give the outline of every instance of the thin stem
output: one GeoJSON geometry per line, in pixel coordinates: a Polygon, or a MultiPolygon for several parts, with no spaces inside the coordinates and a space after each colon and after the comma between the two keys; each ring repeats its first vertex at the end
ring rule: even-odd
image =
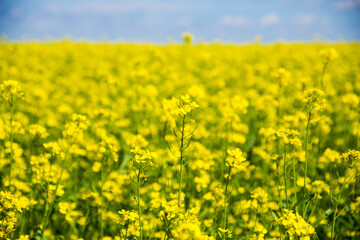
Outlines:
{"type": "Polygon", "coordinates": [[[86,210],[87,209],[85,218],[85,222],[82,228],[82,232],[84,239],[85,237],[85,232],[88,219],[90,212],[89,202],[88,204],[87,202],[87,206],[86,210]]]}
{"type": "Polygon", "coordinates": [[[256,228],[256,223],[257,225],[258,218],[257,213],[258,215],[258,209],[259,205],[257,205],[255,213],[255,221],[253,229],[253,232],[255,232],[256,228]]]}
{"type": "Polygon", "coordinates": [[[337,213],[339,200],[343,190],[344,190],[345,185],[348,183],[347,179],[349,174],[349,170],[347,170],[345,178],[342,184],[339,192],[335,200],[336,201],[335,206],[333,218],[332,224],[331,235],[331,239],[335,239],[335,227],[337,216],[338,218],[337,213]]]}
{"type": "MultiPolygon", "coordinates": [[[[231,170],[231,167],[229,166],[228,174],[227,176],[225,188],[224,193],[224,216],[223,225],[224,229],[227,229],[227,195],[229,182],[231,170]]],[[[226,239],[226,235],[224,233],[225,238],[223,239],[226,239]]]]}
{"type": "MultiPolygon", "coordinates": [[[[49,205],[48,203],[48,207],[45,211],[45,216],[43,219],[43,230],[46,230],[46,228],[48,224],[50,216],[50,214],[54,204],[57,192],[58,189],[62,178],[65,167],[66,166],[64,166],[67,159],[68,154],[73,143],[73,142],[75,135],[74,135],[71,140],[67,148],[63,162],[61,166],[62,167],[60,175],[57,181],[56,187],[54,193],[54,200],[49,205]]],[[[49,191],[47,194],[48,195],[49,191]]],[[[51,165],[50,166],[51,168],[51,165]]],[[[47,190],[48,192],[48,189],[47,190]]]]}
{"type": "Polygon", "coordinates": [[[329,60],[324,63],[321,75],[321,80],[320,78],[321,83],[319,84],[321,84],[321,88],[324,88],[324,78],[325,74],[329,61],[329,60]]]}
{"type": "Polygon", "coordinates": [[[335,205],[335,210],[334,212],[332,224],[331,235],[331,239],[335,239],[335,227],[336,219],[338,204],[338,198],[335,205]]]}
{"type": "Polygon", "coordinates": [[[278,100],[277,113],[278,118],[277,119],[277,126],[279,126],[281,121],[281,108],[280,99],[281,101],[282,88],[281,79],[279,79],[279,86],[277,100],[278,100]]]}
{"type": "Polygon", "coordinates": [[[13,97],[11,94],[10,111],[10,144],[10,158],[9,175],[9,189],[11,192],[11,183],[12,173],[13,155],[13,110],[13,97]]]}
{"type": "Polygon", "coordinates": [[[289,206],[288,199],[287,184],[287,177],[286,166],[287,150],[286,146],[285,145],[284,160],[284,164],[283,166],[284,170],[283,168],[284,174],[284,181],[285,187],[286,203],[286,207],[288,210],[289,206]]]}
{"type": "Polygon", "coordinates": [[[311,212],[308,219],[309,219],[309,221],[312,216],[316,208],[318,200],[319,198],[317,193],[315,203],[311,212]]]}
{"type": "Polygon", "coordinates": [[[304,220],[306,217],[306,216],[308,209],[309,206],[311,201],[310,200],[306,203],[305,204],[305,209],[303,215],[304,220]]]}
{"type": "MultiPolygon", "coordinates": [[[[180,208],[181,202],[181,192],[182,182],[183,162],[184,142],[184,138],[185,120],[185,114],[182,118],[182,129],[181,131],[180,154],[179,162],[180,166],[180,178],[179,182],[178,199],[178,208],[180,208]]],[[[178,224],[179,226],[179,221],[178,224]]]]}
{"type": "Polygon", "coordinates": [[[100,215],[101,213],[100,220],[100,236],[102,240],[103,238],[103,230],[104,226],[103,221],[103,209],[104,211],[103,206],[104,201],[103,194],[103,189],[104,173],[104,157],[102,158],[101,173],[101,177],[100,190],[101,206],[101,211],[100,215]]]}
{"type": "Polygon", "coordinates": [[[137,203],[139,219],[140,238],[140,240],[142,240],[143,236],[142,229],[142,225],[141,212],[140,195],[140,186],[141,182],[140,184],[141,178],[140,180],[141,176],[141,162],[140,165],[138,172],[137,179],[137,199],[138,199],[137,203]]]}
{"type": "MultiPolygon", "coordinates": [[[[296,183],[297,179],[296,174],[295,163],[295,159],[293,156],[292,160],[293,170],[293,179],[294,195],[294,199],[295,197],[294,201],[296,204],[297,200],[297,185],[296,183]]],[[[297,206],[295,209],[296,213],[297,211],[297,206]]]]}
{"type": "Polygon", "coordinates": [[[280,184],[280,180],[279,165],[280,165],[279,162],[280,161],[279,158],[276,161],[276,167],[278,182],[277,180],[278,186],[278,203],[280,207],[281,213],[283,216],[283,211],[282,204],[281,195],[280,184]]]}
{"type": "MultiPolygon", "coordinates": [[[[307,185],[307,181],[308,163],[308,143],[309,129],[311,117],[311,110],[309,110],[308,115],[306,130],[305,143],[305,162],[304,185],[304,196],[305,198],[307,194],[306,183],[307,185]]],[[[303,208],[304,208],[304,212],[302,213],[305,213],[305,202],[303,208]]],[[[303,216],[304,218],[304,215],[303,216]]]]}

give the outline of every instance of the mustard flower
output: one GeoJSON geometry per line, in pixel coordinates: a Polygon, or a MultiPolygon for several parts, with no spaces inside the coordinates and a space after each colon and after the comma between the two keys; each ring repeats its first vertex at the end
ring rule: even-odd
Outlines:
{"type": "Polygon", "coordinates": [[[190,45],[192,42],[194,38],[193,35],[189,34],[191,33],[186,32],[184,33],[183,34],[183,39],[184,43],[190,45]]]}
{"type": "Polygon", "coordinates": [[[295,237],[297,236],[302,238],[306,237],[310,237],[311,235],[315,234],[315,229],[302,218],[298,213],[294,213],[292,210],[284,209],[283,210],[284,214],[281,218],[277,219],[278,224],[281,224],[285,229],[287,234],[288,233],[291,237],[295,237]]]}
{"type": "Polygon", "coordinates": [[[199,107],[199,105],[195,102],[191,100],[189,95],[182,95],[180,99],[173,98],[172,101],[172,103],[176,110],[176,113],[182,117],[185,116],[191,112],[195,109],[199,107]]]}
{"type": "Polygon", "coordinates": [[[136,163],[146,165],[152,158],[150,152],[146,149],[144,149],[138,146],[137,146],[129,151],[135,154],[134,158],[133,159],[136,163]]]}
{"type": "Polygon", "coordinates": [[[226,165],[232,167],[236,169],[239,169],[243,164],[246,160],[247,159],[243,156],[243,152],[238,148],[234,148],[232,149],[228,149],[227,154],[228,152],[228,156],[226,160],[226,165]]]}
{"type": "Polygon", "coordinates": [[[322,90],[314,88],[315,89],[312,89],[306,90],[302,101],[305,103],[306,109],[308,111],[312,111],[313,109],[319,112],[321,112],[325,109],[325,105],[326,103],[324,97],[324,93],[322,90]]]}
{"type": "Polygon", "coordinates": [[[1,215],[0,224],[0,235],[1,239],[3,238],[7,239],[14,230],[15,232],[15,225],[17,221],[17,214],[21,212],[22,212],[21,205],[18,200],[16,196],[15,196],[9,192],[0,191],[0,217],[1,215]]]}
{"type": "Polygon", "coordinates": [[[7,101],[11,106],[16,98],[22,99],[24,97],[24,93],[21,88],[19,82],[14,80],[7,80],[0,84],[0,99],[7,101]]]}

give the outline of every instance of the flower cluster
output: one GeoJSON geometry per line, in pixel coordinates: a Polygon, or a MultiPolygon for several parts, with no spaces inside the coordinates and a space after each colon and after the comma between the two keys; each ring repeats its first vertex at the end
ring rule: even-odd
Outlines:
{"type": "Polygon", "coordinates": [[[308,111],[312,111],[313,109],[319,112],[321,112],[324,110],[326,102],[324,97],[324,93],[322,90],[314,88],[315,89],[310,89],[306,91],[303,98],[303,102],[305,103],[306,109],[308,111]]]}
{"type": "Polygon", "coordinates": [[[151,163],[150,161],[152,158],[150,152],[146,149],[144,149],[138,146],[130,150],[130,151],[135,154],[133,161],[138,164],[145,166],[149,165],[151,163]]]}
{"type": "Polygon", "coordinates": [[[344,153],[340,155],[340,157],[345,165],[346,165],[352,168],[353,167],[356,165],[360,165],[360,151],[352,150],[350,150],[346,153],[344,153]]]}
{"type": "Polygon", "coordinates": [[[17,215],[22,211],[21,206],[17,199],[14,195],[9,192],[0,191],[0,217],[1,215],[0,224],[0,238],[3,239],[9,239],[10,235],[14,230],[15,232],[15,225],[17,222],[17,215]]]}
{"type": "Polygon", "coordinates": [[[291,73],[287,70],[283,68],[279,68],[272,72],[271,73],[271,77],[277,80],[281,86],[286,86],[288,83],[289,79],[291,75],[291,73]]]}
{"type": "Polygon", "coordinates": [[[80,221],[78,219],[82,216],[82,212],[75,210],[76,208],[76,203],[72,202],[60,202],[59,205],[59,211],[60,213],[65,215],[65,220],[69,222],[70,223],[75,223],[75,221],[81,225],[84,225],[85,223],[85,218],[81,218],[80,221]]]}
{"type": "Polygon", "coordinates": [[[260,202],[263,203],[269,202],[268,201],[268,194],[260,187],[257,188],[253,191],[251,193],[251,198],[255,199],[260,202]]]}
{"type": "Polygon", "coordinates": [[[183,117],[184,116],[185,116],[191,112],[195,109],[199,107],[199,105],[195,102],[191,100],[189,95],[182,95],[180,99],[173,98],[172,101],[172,103],[175,108],[177,114],[183,117]]]}
{"type": "Polygon", "coordinates": [[[338,58],[338,54],[336,50],[333,48],[328,48],[324,49],[321,49],[319,52],[319,54],[323,62],[325,63],[329,61],[332,61],[338,58]]]}
{"type": "Polygon", "coordinates": [[[139,218],[139,216],[137,212],[133,211],[128,211],[124,209],[120,210],[122,211],[118,211],[119,215],[116,219],[116,223],[122,226],[122,228],[120,231],[121,236],[119,236],[123,239],[127,239],[127,237],[134,236],[138,236],[139,218]]]}
{"type": "Polygon", "coordinates": [[[116,162],[118,161],[118,152],[120,148],[119,145],[118,141],[115,138],[111,137],[107,137],[101,141],[99,145],[99,150],[98,154],[97,154],[99,158],[103,158],[104,156],[108,156],[116,162]]]}
{"type": "Polygon", "coordinates": [[[85,130],[90,126],[90,122],[87,118],[86,116],[79,114],[73,114],[72,117],[72,121],[68,122],[65,127],[65,129],[63,133],[64,137],[66,137],[70,138],[75,136],[81,132],[85,130]]]}
{"type": "Polygon", "coordinates": [[[225,236],[229,238],[232,238],[233,236],[233,235],[232,231],[228,229],[224,229],[220,227],[218,229],[218,233],[222,239],[223,238],[225,237],[225,236]]]}
{"type": "Polygon", "coordinates": [[[30,126],[29,129],[30,134],[31,134],[36,137],[45,139],[45,137],[46,139],[49,135],[45,127],[42,126],[37,124],[34,124],[30,126]]]}
{"type": "Polygon", "coordinates": [[[183,34],[183,39],[184,43],[190,45],[192,42],[194,38],[192,34],[191,36],[191,34],[187,32],[183,34]]]}
{"type": "Polygon", "coordinates": [[[228,152],[228,156],[226,159],[226,165],[235,169],[239,169],[243,165],[246,160],[242,151],[238,148],[234,148],[232,149],[228,149],[227,154],[228,152]]]}
{"type": "Polygon", "coordinates": [[[138,220],[138,213],[135,211],[128,211],[124,209],[122,209],[122,210],[118,212],[120,216],[117,219],[117,223],[122,225],[126,225],[130,223],[134,222],[138,220]]]}
{"type": "Polygon", "coordinates": [[[299,138],[300,134],[298,131],[290,129],[279,129],[276,133],[277,137],[282,141],[284,145],[288,145],[290,146],[297,147],[301,146],[301,142],[299,138]]]}
{"type": "Polygon", "coordinates": [[[0,99],[7,101],[11,106],[16,98],[22,99],[24,97],[24,93],[21,88],[19,82],[14,80],[7,80],[0,84],[0,99]]]}
{"type": "Polygon", "coordinates": [[[309,240],[312,235],[315,234],[315,229],[302,218],[299,214],[287,209],[283,209],[284,213],[284,214],[281,218],[277,219],[278,224],[280,224],[285,228],[286,232],[286,233],[290,235],[290,237],[298,237],[302,240],[309,240]]]}

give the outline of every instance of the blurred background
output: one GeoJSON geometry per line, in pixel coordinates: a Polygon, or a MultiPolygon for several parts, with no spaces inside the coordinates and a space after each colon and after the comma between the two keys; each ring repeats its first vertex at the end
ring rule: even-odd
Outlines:
{"type": "Polygon", "coordinates": [[[55,40],[62,39],[117,42],[115,41],[163,43],[181,41],[183,32],[189,32],[193,34],[196,42],[211,42],[216,41],[242,43],[248,43],[260,40],[265,43],[284,41],[292,42],[299,41],[360,41],[360,0],[304,0],[300,1],[286,0],[228,0],[224,1],[214,0],[139,0],[135,1],[115,0],[42,0],[0,0],[0,35],[5,36],[11,41],[30,40],[55,40]]]}

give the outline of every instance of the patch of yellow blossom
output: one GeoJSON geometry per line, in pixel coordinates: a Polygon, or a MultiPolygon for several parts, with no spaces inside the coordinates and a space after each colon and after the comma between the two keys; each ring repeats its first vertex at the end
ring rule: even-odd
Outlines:
{"type": "Polygon", "coordinates": [[[137,163],[138,164],[147,165],[147,164],[151,162],[149,161],[153,158],[152,157],[150,153],[147,149],[144,149],[138,146],[137,146],[132,149],[129,151],[135,154],[133,161],[137,163]]]}
{"type": "Polygon", "coordinates": [[[231,148],[233,149],[228,149],[227,154],[228,152],[228,156],[226,159],[226,166],[228,166],[236,169],[240,169],[242,165],[243,165],[246,160],[242,151],[238,148],[231,148]]]}
{"type": "Polygon", "coordinates": [[[194,110],[194,109],[199,108],[199,105],[195,102],[191,100],[189,95],[183,95],[179,98],[181,99],[174,98],[172,99],[172,103],[174,107],[176,113],[182,117],[186,116],[188,114],[194,110]]]}
{"type": "Polygon", "coordinates": [[[277,220],[278,224],[282,225],[285,229],[287,234],[288,234],[292,237],[298,237],[302,240],[309,240],[312,235],[316,233],[314,227],[307,223],[299,214],[287,209],[283,209],[284,215],[278,219],[277,220]]]}
{"type": "Polygon", "coordinates": [[[22,99],[24,97],[24,93],[21,88],[19,82],[14,80],[6,80],[1,84],[0,85],[0,99],[1,99],[7,102],[12,106],[16,98],[22,99]]]}
{"type": "Polygon", "coordinates": [[[15,232],[15,225],[17,222],[18,213],[22,212],[21,206],[16,196],[15,196],[9,192],[0,191],[0,217],[1,215],[0,224],[0,238],[3,239],[9,239],[10,235],[14,230],[15,232]]]}

